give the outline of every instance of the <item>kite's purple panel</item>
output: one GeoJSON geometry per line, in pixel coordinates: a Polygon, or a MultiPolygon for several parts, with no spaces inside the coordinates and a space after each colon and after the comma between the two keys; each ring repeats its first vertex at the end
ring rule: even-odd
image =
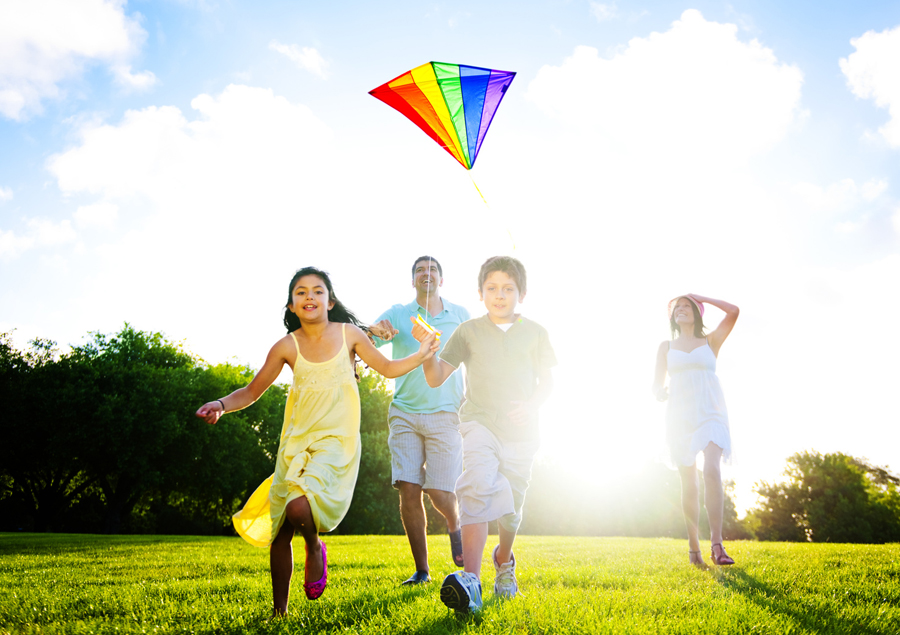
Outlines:
{"type": "Polygon", "coordinates": [[[508,87],[517,73],[513,72],[500,71],[492,70],[485,97],[484,109],[481,120],[481,125],[478,137],[478,142],[475,154],[479,153],[481,145],[495,113],[508,87]]]}

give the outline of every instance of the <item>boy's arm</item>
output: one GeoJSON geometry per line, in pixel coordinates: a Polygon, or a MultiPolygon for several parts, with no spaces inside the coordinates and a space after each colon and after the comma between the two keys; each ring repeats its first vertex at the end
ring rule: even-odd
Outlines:
{"type": "Polygon", "coordinates": [[[511,422],[516,425],[524,425],[530,423],[537,415],[538,410],[542,404],[546,401],[552,391],[553,383],[552,373],[550,368],[542,369],[538,377],[538,384],[531,398],[523,402],[513,402],[514,408],[510,411],[508,415],[511,422]]]}
{"type": "Polygon", "coordinates": [[[425,361],[422,366],[426,381],[431,388],[436,388],[442,385],[456,369],[451,364],[435,356],[425,361]]]}
{"type": "MultiPolygon", "coordinates": [[[[457,363],[457,367],[437,355],[423,362],[422,366],[426,381],[431,388],[436,388],[440,386],[456,371],[458,366],[465,358],[458,355],[461,342],[459,328],[450,337],[441,355],[448,355],[450,359],[457,363]]],[[[421,342],[424,338],[435,335],[418,324],[415,317],[410,317],[412,324],[412,335],[416,340],[421,342]]],[[[439,336],[441,331],[434,332],[439,336]]]]}

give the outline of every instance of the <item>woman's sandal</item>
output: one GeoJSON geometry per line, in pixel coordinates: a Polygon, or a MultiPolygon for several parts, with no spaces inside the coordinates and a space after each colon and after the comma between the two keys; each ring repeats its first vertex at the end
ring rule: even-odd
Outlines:
{"type": "Polygon", "coordinates": [[[725,551],[722,543],[715,543],[711,545],[711,556],[713,563],[719,566],[730,565],[736,564],[735,562],[725,551]],[[719,546],[721,551],[722,556],[717,556],[716,553],[715,546],[719,546]]]}
{"type": "Polygon", "coordinates": [[[303,588],[308,599],[313,600],[318,599],[323,593],[327,584],[327,552],[325,542],[320,540],[323,565],[323,573],[321,577],[318,581],[311,583],[304,583],[303,588]]]}
{"type": "Polygon", "coordinates": [[[704,570],[708,568],[706,564],[702,558],[701,551],[689,551],[689,563],[696,567],[704,570]]]}

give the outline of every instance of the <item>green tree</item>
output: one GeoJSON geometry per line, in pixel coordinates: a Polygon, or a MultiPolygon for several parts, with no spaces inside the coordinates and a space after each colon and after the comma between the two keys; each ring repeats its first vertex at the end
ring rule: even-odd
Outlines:
{"type": "Polygon", "coordinates": [[[27,352],[16,351],[8,335],[0,338],[0,389],[7,415],[3,419],[4,444],[0,445],[0,506],[5,515],[32,521],[12,526],[4,520],[3,527],[48,530],[158,531],[202,533],[221,532],[250,489],[270,474],[281,427],[286,387],[274,386],[249,408],[224,418],[217,426],[209,426],[192,414],[202,403],[247,384],[254,374],[249,368],[224,365],[209,367],[161,334],[140,332],[127,325],[116,335],[91,334],[88,342],[60,357],[48,342],[35,342],[27,352]]]}
{"type": "Polygon", "coordinates": [[[14,348],[10,332],[0,336],[0,401],[4,408],[0,433],[4,437],[0,449],[0,495],[5,507],[3,526],[8,529],[54,530],[75,502],[93,485],[96,479],[85,472],[83,458],[73,445],[75,421],[68,378],[58,362],[59,355],[54,342],[35,339],[24,352],[14,348]]]}
{"type": "Polygon", "coordinates": [[[824,542],[882,543],[900,539],[900,479],[883,468],[871,465],[865,460],[838,453],[824,455],[813,452],[800,452],[788,458],[785,473],[788,481],[778,484],[761,483],[755,487],[761,498],[760,505],[751,512],[758,537],[763,540],[782,540],[824,542]]]}
{"type": "Polygon", "coordinates": [[[167,453],[168,468],[161,486],[151,489],[142,499],[140,505],[142,515],[149,516],[148,529],[169,533],[213,533],[232,532],[230,518],[257,485],[271,474],[280,434],[287,387],[279,384],[273,385],[250,407],[221,418],[215,426],[209,426],[192,415],[198,406],[215,397],[225,395],[249,383],[255,373],[247,367],[223,364],[215,366],[195,368],[183,390],[191,396],[192,401],[189,410],[181,413],[186,433],[191,437],[190,443],[184,443],[167,453]],[[178,464],[178,469],[172,469],[171,464],[178,464]]]}
{"type": "Polygon", "coordinates": [[[93,332],[87,344],[74,347],[72,353],[63,360],[75,381],[72,386],[72,403],[77,405],[78,419],[75,429],[75,445],[82,455],[88,472],[96,477],[105,503],[104,532],[119,533],[125,520],[145,493],[152,489],[163,489],[184,478],[192,463],[184,458],[194,455],[198,449],[197,437],[189,433],[186,415],[198,400],[189,388],[195,375],[196,360],[179,345],[169,343],[160,333],[143,333],[126,324],[120,332],[111,336],[93,332]]]}

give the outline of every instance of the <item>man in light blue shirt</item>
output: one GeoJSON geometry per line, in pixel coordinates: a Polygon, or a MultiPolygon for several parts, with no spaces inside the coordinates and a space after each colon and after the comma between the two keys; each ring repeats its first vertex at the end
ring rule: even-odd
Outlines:
{"type": "MultiPolygon", "coordinates": [[[[423,491],[429,495],[434,508],[444,516],[450,536],[452,557],[457,566],[463,566],[458,507],[454,491],[456,481],[462,471],[462,441],[458,429],[459,425],[458,412],[463,393],[462,377],[455,373],[441,388],[433,389],[428,386],[421,367],[395,380],[395,389],[389,413],[389,446],[392,457],[392,485],[399,490],[401,516],[415,562],[416,572],[402,584],[420,584],[430,581],[426,535],[426,518],[423,500],[423,491]]],[[[375,339],[376,347],[391,341],[393,359],[402,358],[419,349],[419,343],[412,336],[412,322],[419,314],[430,325],[442,332],[441,347],[457,326],[471,317],[467,310],[442,298],[439,292],[443,282],[441,265],[431,256],[423,256],[415,260],[412,271],[412,282],[417,298],[409,305],[396,304],[382,314],[375,323],[376,331],[384,337],[375,339]]]]}

